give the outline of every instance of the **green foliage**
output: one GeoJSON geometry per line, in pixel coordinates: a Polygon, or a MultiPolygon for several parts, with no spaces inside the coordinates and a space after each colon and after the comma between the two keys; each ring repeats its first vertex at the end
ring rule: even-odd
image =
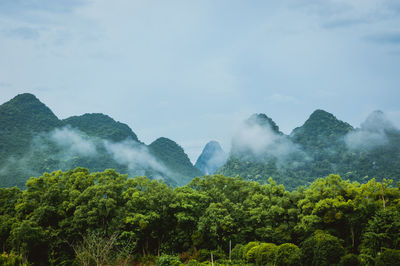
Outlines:
{"type": "Polygon", "coordinates": [[[85,114],[81,116],[74,116],[61,121],[52,113],[50,109],[38,100],[33,94],[21,94],[0,106],[0,123],[2,127],[0,131],[0,187],[6,187],[17,186],[24,189],[25,183],[30,176],[38,176],[45,172],[50,172],[58,170],[66,171],[78,167],[85,167],[93,171],[103,171],[110,168],[122,173],[134,176],[143,174],[152,178],[164,177],[165,181],[172,185],[185,185],[194,177],[203,175],[200,171],[193,166],[181,147],[169,139],[161,138],[156,141],[149,147],[139,141],[135,133],[125,124],[118,122],[104,114],[85,114]],[[147,153],[148,148],[154,156],[154,160],[158,160],[167,167],[162,170],[136,164],[117,159],[107,148],[110,143],[129,149],[147,153]],[[70,148],[70,139],[63,143],[64,139],[54,138],[55,134],[61,130],[61,134],[75,134],[71,137],[82,150],[81,153],[70,148]],[[95,151],[90,153],[84,151],[88,143],[95,151]]]}
{"type": "Polygon", "coordinates": [[[244,249],[245,246],[242,244],[238,244],[232,249],[231,254],[231,258],[234,260],[242,260],[244,257],[244,253],[243,255],[244,249]]]}
{"type": "Polygon", "coordinates": [[[315,231],[314,235],[303,241],[301,246],[302,254],[302,261],[304,265],[313,265],[317,266],[321,265],[330,265],[338,263],[340,259],[344,254],[344,250],[341,244],[339,239],[329,234],[322,231],[315,231]]]}
{"type": "Polygon", "coordinates": [[[290,243],[286,243],[277,247],[276,251],[275,260],[275,265],[279,266],[300,265],[301,261],[301,251],[297,245],[290,243]]]}
{"type": "Polygon", "coordinates": [[[178,257],[164,254],[159,257],[156,264],[158,266],[179,266],[181,263],[178,257]]]}
{"type": "Polygon", "coordinates": [[[400,261],[400,250],[388,249],[386,249],[376,257],[375,261],[375,265],[378,266],[385,266],[398,265],[400,261]]]}
{"type": "Polygon", "coordinates": [[[195,178],[187,186],[176,188],[167,185],[163,182],[142,177],[129,178],[112,170],[92,173],[82,167],[71,171],[46,173],[39,177],[29,179],[23,192],[17,188],[0,188],[0,237],[2,249],[10,254],[13,250],[35,265],[50,264],[58,265],[91,264],[155,263],[159,254],[176,254],[184,264],[194,258],[199,262],[210,263],[212,254],[216,265],[243,265],[247,264],[266,265],[299,265],[300,253],[303,265],[335,265],[342,257],[342,264],[351,262],[354,256],[345,256],[345,249],[353,253],[361,252],[359,258],[364,265],[373,265],[373,259],[387,248],[398,249],[399,213],[400,195],[399,188],[391,187],[389,180],[382,183],[372,180],[365,184],[351,183],[333,175],[317,180],[308,187],[290,192],[270,179],[268,185],[217,175],[195,178]],[[232,261],[228,262],[230,242],[236,244],[232,251],[232,261]]]}
{"type": "MultiPolygon", "coordinates": [[[[240,176],[247,180],[265,183],[271,177],[279,184],[283,184],[288,190],[294,190],[300,186],[309,185],[315,180],[333,173],[339,174],[353,181],[364,183],[374,176],[380,180],[386,178],[400,181],[400,165],[398,159],[400,155],[400,131],[395,129],[388,130],[380,127],[377,132],[362,131],[362,134],[378,134],[388,141],[376,146],[367,143],[358,147],[353,147],[346,144],[346,135],[357,131],[349,124],[339,120],[331,114],[321,110],[316,110],[302,126],[297,128],[288,136],[284,136],[273,121],[269,118],[260,119],[263,123],[256,123],[262,126],[272,128],[276,139],[280,140],[284,139],[286,143],[291,143],[292,150],[290,154],[283,157],[279,154],[270,153],[268,148],[257,156],[251,155],[251,152],[241,152],[236,149],[234,139],[231,155],[225,164],[216,172],[228,176],[240,176]]],[[[248,120],[258,120],[253,117],[261,117],[261,115],[255,115],[248,120]]]]}
{"type": "Polygon", "coordinates": [[[110,140],[116,142],[125,140],[130,139],[138,142],[139,141],[135,133],[131,129],[128,125],[118,122],[106,115],[98,113],[100,114],[86,114],[79,116],[73,116],[62,121],[65,125],[69,125],[80,130],[90,136],[110,140]]]}
{"type": "Polygon", "coordinates": [[[156,140],[149,145],[149,150],[167,167],[180,174],[183,179],[182,183],[187,185],[192,178],[203,175],[200,170],[193,166],[188,157],[182,148],[182,147],[173,141],[167,138],[161,137],[156,140]]]}
{"type": "Polygon", "coordinates": [[[386,208],[380,210],[376,212],[372,219],[369,221],[362,239],[361,252],[365,254],[370,255],[374,257],[380,252],[386,248],[391,249],[400,249],[400,214],[397,208],[386,208]]]}
{"type": "Polygon", "coordinates": [[[339,265],[342,266],[361,266],[361,261],[357,255],[353,254],[348,254],[344,256],[340,259],[339,265]]]}
{"type": "Polygon", "coordinates": [[[256,254],[255,255],[253,250],[253,252],[249,252],[254,248],[257,248],[259,246],[259,242],[249,242],[248,244],[244,246],[243,251],[243,259],[244,259],[249,262],[255,262],[256,254]]]}
{"type": "Polygon", "coordinates": [[[258,265],[273,265],[275,259],[277,248],[277,247],[275,244],[271,243],[261,243],[258,248],[257,250],[256,263],[258,265]]]}
{"type": "Polygon", "coordinates": [[[0,265],[5,266],[26,266],[29,264],[25,262],[21,255],[18,255],[12,252],[9,254],[8,254],[4,252],[1,254],[0,255],[0,265]]]}

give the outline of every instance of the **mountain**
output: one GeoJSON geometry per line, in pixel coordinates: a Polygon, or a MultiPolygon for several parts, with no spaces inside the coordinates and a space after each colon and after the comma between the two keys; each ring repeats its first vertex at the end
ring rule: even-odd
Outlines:
{"type": "Polygon", "coordinates": [[[0,106],[0,122],[1,126],[0,131],[0,160],[4,161],[6,156],[13,155],[22,155],[26,150],[29,145],[30,141],[34,135],[40,132],[47,132],[62,124],[61,123],[51,110],[37,99],[34,95],[27,93],[23,94],[19,94],[11,100],[1,105],[0,106]]]}
{"type": "Polygon", "coordinates": [[[332,114],[323,110],[315,110],[310,116],[302,126],[294,129],[290,135],[293,142],[301,145],[305,148],[309,150],[325,148],[333,145],[331,144],[338,141],[342,138],[348,133],[353,130],[353,127],[347,123],[339,120],[332,114]]]}
{"type": "Polygon", "coordinates": [[[189,182],[193,178],[197,176],[203,176],[200,170],[199,170],[193,166],[188,157],[181,146],[180,146],[175,142],[169,139],[164,137],[160,137],[149,145],[148,147],[151,153],[157,157],[167,168],[173,171],[172,175],[176,175],[186,180],[183,182],[189,182]]]}
{"type": "Polygon", "coordinates": [[[281,135],[283,134],[279,129],[278,125],[269,117],[267,115],[260,113],[262,114],[254,114],[248,118],[245,122],[246,125],[249,126],[254,126],[256,125],[262,127],[268,127],[275,133],[281,135]]]}
{"type": "Polygon", "coordinates": [[[226,162],[228,156],[223,150],[220,145],[217,141],[211,141],[206,144],[201,154],[198,158],[195,165],[201,172],[207,175],[211,175],[226,162]]]}
{"type": "Polygon", "coordinates": [[[79,116],[73,116],[62,121],[65,125],[70,125],[74,128],[76,128],[90,136],[111,140],[116,142],[125,140],[129,138],[135,141],[139,142],[137,136],[131,129],[128,125],[118,122],[106,115],[99,113],[95,113],[91,114],[86,114],[79,116]]]}
{"type": "MultiPolygon", "coordinates": [[[[300,185],[307,185],[317,178],[326,176],[332,173],[338,174],[353,181],[364,182],[374,177],[379,180],[386,178],[400,181],[400,133],[381,111],[374,112],[362,123],[360,128],[355,129],[348,123],[338,120],[334,115],[322,110],[315,110],[301,127],[295,128],[289,136],[279,133],[278,126],[271,127],[270,122],[266,123],[270,128],[275,128],[275,130],[258,130],[258,134],[243,134],[252,137],[250,142],[239,141],[250,150],[258,149],[249,156],[249,152],[243,153],[232,151],[227,161],[217,172],[229,176],[239,175],[248,180],[252,180],[264,183],[271,177],[278,183],[284,184],[287,189],[294,189],[300,185]]],[[[261,121],[272,121],[264,116],[257,116],[265,118],[261,121]]],[[[250,126],[244,129],[254,131],[250,126]]],[[[232,142],[237,144],[238,140],[234,138],[232,142]]],[[[254,115],[249,119],[254,121],[254,115]]]]}
{"type": "Polygon", "coordinates": [[[18,96],[0,106],[0,121],[1,125],[0,134],[0,187],[6,187],[15,186],[24,187],[27,179],[32,176],[38,176],[45,172],[50,172],[60,169],[64,171],[78,167],[84,167],[94,171],[103,171],[108,168],[116,169],[119,173],[126,173],[130,176],[143,175],[155,178],[163,178],[169,185],[184,185],[193,177],[202,175],[200,171],[193,166],[181,147],[170,139],[160,138],[149,146],[140,142],[137,136],[128,125],[118,122],[105,114],[86,114],[79,116],[74,116],[60,121],[50,109],[32,94],[25,93],[18,96]]]}

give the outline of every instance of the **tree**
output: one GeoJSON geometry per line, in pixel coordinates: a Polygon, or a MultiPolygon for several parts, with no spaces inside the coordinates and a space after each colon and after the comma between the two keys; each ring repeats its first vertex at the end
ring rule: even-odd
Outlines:
{"type": "Polygon", "coordinates": [[[344,249],[341,244],[339,239],[329,234],[322,231],[317,231],[310,237],[302,242],[301,246],[302,254],[302,261],[304,265],[326,266],[338,263],[340,259],[344,254],[344,249]]]}
{"type": "Polygon", "coordinates": [[[301,251],[298,246],[295,245],[291,243],[286,243],[277,247],[276,251],[275,260],[275,265],[280,266],[291,266],[300,265],[301,261],[301,251]]]}

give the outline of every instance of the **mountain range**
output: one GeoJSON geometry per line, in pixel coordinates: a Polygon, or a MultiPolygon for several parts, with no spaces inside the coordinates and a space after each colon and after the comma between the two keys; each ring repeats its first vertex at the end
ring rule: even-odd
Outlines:
{"type": "Polygon", "coordinates": [[[118,122],[105,114],[86,114],[79,116],[75,116],[62,120],[58,119],[50,109],[32,94],[24,93],[17,96],[0,106],[0,186],[5,187],[15,186],[24,187],[26,180],[31,176],[39,176],[45,172],[73,169],[77,167],[84,167],[94,171],[102,171],[107,168],[113,168],[120,172],[134,176],[139,175],[144,175],[154,178],[162,178],[170,185],[184,185],[196,176],[202,176],[202,172],[192,165],[188,157],[180,146],[172,140],[165,138],[159,138],[149,145],[143,144],[128,125],[118,122]]]}
{"type": "Polygon", "coordinates": [[[16,186],[23,187],[30,176],[39,176],[46,172],[84,167],[92,171],[102,171],[110,167],[130,176],[144,175],[154,179],[162,179],[168,184],[175,186],[187,184],[193,177],[217,173],[229,176],[240,176],[247,180],[265,183],[272,179],[290,189],[309,184],[317,178],[326,176],[332,173],[339,174],[344,178],[363,183],[374,177],[381,182],[384,178],[400,181],[400,132],[386,117],[382,111],[375,111],[357,128],[338,119],[330,113],[323,110],[315,110],[302,126],[296,128],[288,135],[281,132],[278,125],[271,118],[264,114],[254,114],[247,119],[233,137],[229,154],[224,152],[217,141],[208,142],[194,167],[182,147],[172,140],[162,137],[147,145],[143,143],[128,125],[117,121],[104,114],[86,114],[61,120],[44,104],[32,94],[26,93],[17,96],[0,106],[0,187],[16,186]]]}
{"type": "Polygon", "coordinates": [[[373,177],[380,181],[385,178],[400,182],[400,132],[386,117],[382,111],[375,111],[369,115],[366,121],[362,123],[360,128],[354,128],[349,124],[339,120],[333,115],[323,110],[315,110],[302,126],[296,128],[288,135],[283,134],[273,120],[264,114],[256,114],[249,118],[232,140],[232,149],[228,161],[216,172],[229,176],[241,176],[246,179],[266,183],[271,176],[278,183],[283,184],[290,190],[302,185],[308,185],[317,178],[326,176],[333,173],[338,174],[347,179],[364,183],[373,177]]]}

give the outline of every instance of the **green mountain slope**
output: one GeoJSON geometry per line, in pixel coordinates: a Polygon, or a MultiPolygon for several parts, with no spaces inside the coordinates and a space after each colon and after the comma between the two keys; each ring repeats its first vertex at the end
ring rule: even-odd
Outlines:
{"type": "Polygon", "coordinates": [[[45,172],[50,172],[60,169],[64,171],[78,167],[84,167],[94,171],[103,171],[108,168],[116,169],[119,173],[126,173],[131,176],[142,175],[157,178],[163,178],[168,183],[174,185],[182,185],[188,182],[192,177],[202,175],[190,162],[182,148],[173,141],[162,138],[152,144],[150,149],[139,141],[137,135],[125,124],[118,122],[105,114],[87,114],[71,117],[64,120],[59,120],[46,105],[42,103],[32,94],[21,94],[0,106],[0,122],[2,126],[0,130],[0,187],[18,186],[23,187],[27,179],[32,176],[38,176],[45,172]]]}
{"type": "Polygon", "coordinates": [[[111,140],[116,142],[125,140],[125,139],[129,138],[135,141],[139,141],[135,133],[131,129],[128,125],[118,122],[106,115],[99,113],[92,114],[86,114],[79,116],[74,116],[66,119],[62,121],[65,125],[70,125],[74,128],[76,128],[90,136],[111,140]]]}
{"type": "Polygon", "coordinates": [[[33,136],[40,132],[47,132],[62,124],[49,108],[38,100],[34,95],[27,93],[18,95],[11,100],[1,105],[0,106],[0,160],[3,161],[10,155],[22,155],[26,150],[33,136]]]}
{"type": "MultiPolygon", "coordinates": [[[[279,183],[283,184],[289,189],[293,189],[300,185],[307,185],[317,178],[326,176],[332,173],[339,174],[354,181],[365,182],[374,177],[380,180],[387,178],[400,182],[400,131],[390,124],[381,112],[371,114],[358,130],[347,123],[339,120],[331,114],[322,110],[316,110],[302,126],[294,129],[290,136],[282,135],[276,130],[262,132],[255,137],[251,144],[257,147],[263,147],[263,151],[251,156],[236,151],[234,146],[227,163],[217,172],[231,177],[239,175],[248,180],[252,180],[264,183],[271,177],[279,183]],[[263,146],[267,138],[271,143],[263,146]],[[281,154],[286,149],[287,153],[281,154]]],[[[235,139],[231,142],[235,145],[239,141],[235,139]]]]}
{"type": "Polygon", "coordinates": [[[295,128],[290,135],[293,142],[302,145],[302,147],[310,151],[315,151],[327,148],[327,147],[331,148],[333,144],[338,144],[344,136],[348,133],[353,130],[353,127],[347,123],[339,120],[333,115],[323,110],[315,110],[310,116],[304,124],[300,127],[295,128]]]}
{"type": "Polygon", "coordinates": [[[153,142],[148,146],[151,153],[157,157],[165,166],[173,171],[172,175],[183,176],[185,180],[185,182],[189,182],[193,177],[199,176],[203,176],[200,170],[193,166],[193,165],[181,146],[180,146],[175,142],[165,137],[161,137],[153,142]]]}

